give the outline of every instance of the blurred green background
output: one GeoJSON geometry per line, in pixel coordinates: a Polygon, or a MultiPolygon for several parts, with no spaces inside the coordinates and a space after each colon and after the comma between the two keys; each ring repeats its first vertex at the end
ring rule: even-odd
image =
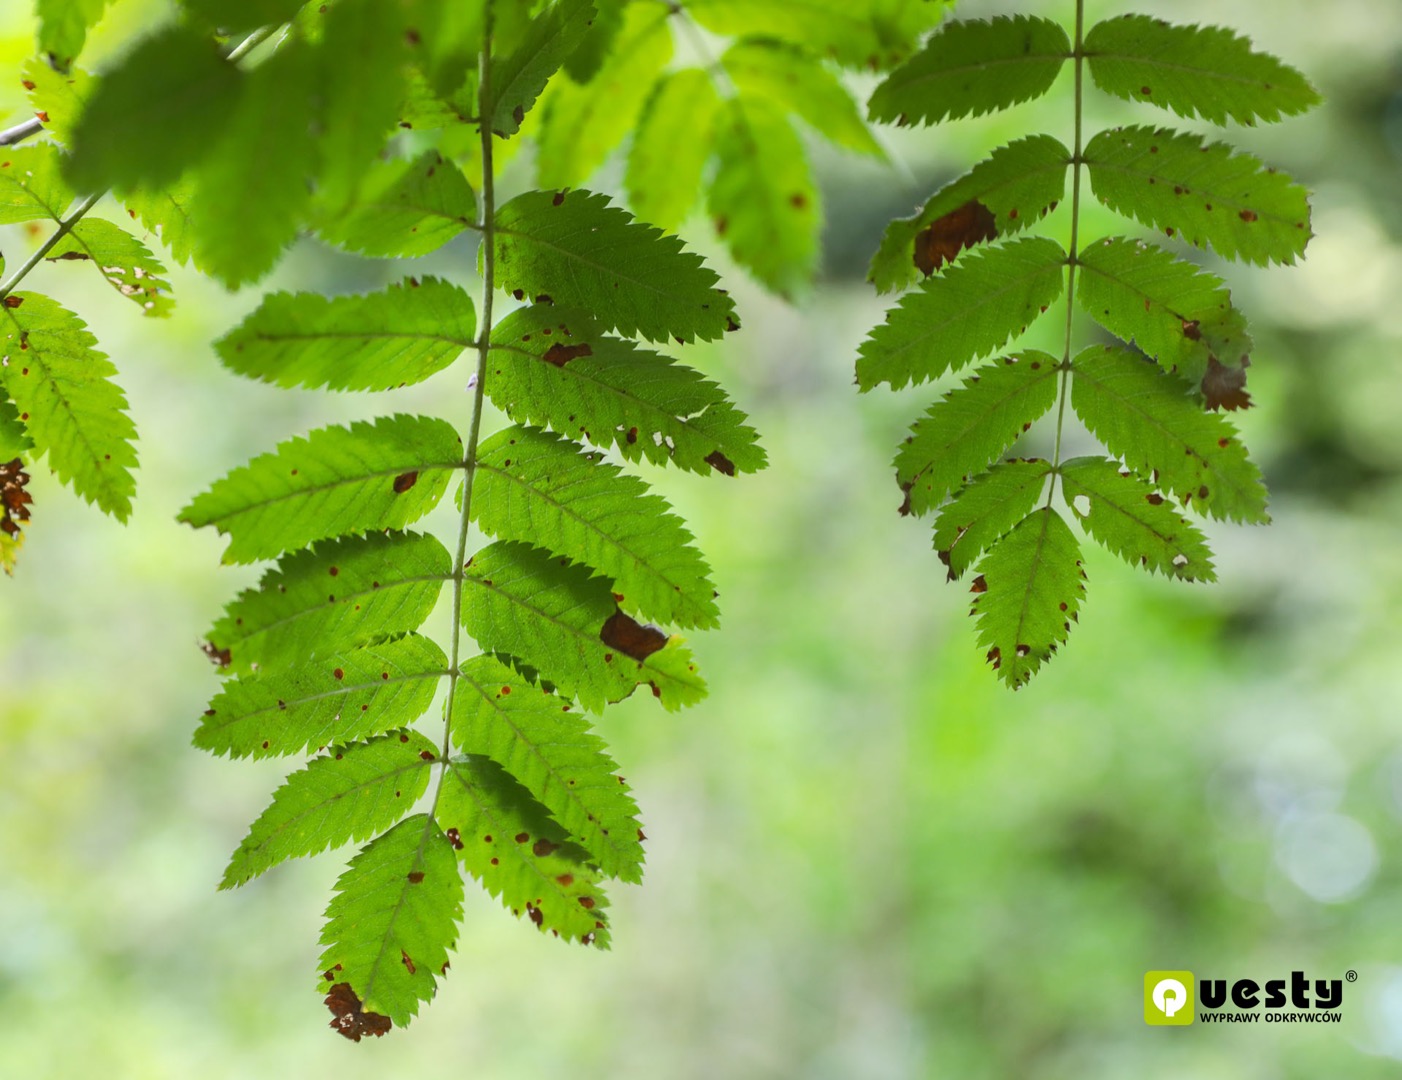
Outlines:
{"type": "MultiPolygon", "coordinates": [[[[1402,6],[1394,0],[1144,0],[1135,11],[1235,25],[1315,78],[1328,105],[1276,128],[1229,133],[1313,189],[1316,237],[1304,266],[1269,271],[1218,264],[1255,327],[1254,409],[1242,423],[1274,493],[1270,528],[1211,528],[1221,584],[1173,586],[1090,552],[1088,605],[1067,649],[1020,694],[996,685],[973,641],[963,586],[947,586],[923,524],[900,518],[888,462],[899,435],[934,392],[855,394],[854,349],[886,307],[860,280],[883,225],[1000,141],[1041,129],[1070,140],[1069,71],[1050,98],[994,118],[889,137],[896,168],[819,154],[829,218],[824,279],[797,308],[768,299],[731,271],[746,330],[686,355],[725,383],[763,432],[773,465],[757,478],[706,480],[652,469],[645,474],[688,516],[722,588],[724,629],[692,639],[713,689],[705,704],[676,717],[634,700],[601,722],[642,804],[650,846],[646,886],[616,888],[613,952],[561,947],[472,889],[450,978],[411,1030],[355,1046],[333,1036],[314,986],[320,914],[346,853],[286,865],[235,894],[214,891],[224,861],[282,776],[283,762],[233,763],[193,751],[189,735],[216,681],[197,644],[225,601],[256,573],[218,567],[219,541],[174,524],[174,513],[203,485],[284,437],[345,418],[416,409],[466,422],[465,367],[378,399],[276,390],[225,374],[208,344],[258,302],[258,288],[232,296],[176,270],[178,309],[169,322],[143,321],[82,265],[46,264],[26,282],[81,312],[119,366],[143,437],[138,509],[126,528],[85,507],[40,467],[23,562],[0,599],[0,1077],[528,1077],[1373,1078],[1402,1074],[1402,562],[1397,551],[1402,510],[1402,6]],[[1141,1019],[1141,978],[1153,967],[1231,978],[1356,973],[1340,1025],[1147,1028],[1141,1019]]],[[[398,277],[403,269],[338,255],[310,242],[294,249],[268,287],[353,292],[398,277]]],[[[23,116],[16,66],[33,48],[27,2],[6,0],[0,109],[23,116]]],[[[95,64],[166,9],[146,0],[117,0],[91,49],[95,64]]],[[[473,250],[458,243],[414,267],[472,282],[473,250]]],[[[1092,124],[1124,122],[1131,110],[1094,95],[1092,124]]],[[[13,266],[37,240],[12,227],[0,241],[13,266]]],[[[966,0],[965,18],[1018,9],[1015,4],[966,0]]],[[[701,220],[687,234],[724,269],[701,220]]],[[[1088,235],[1126,227],[1093,216],[1088,235]]],[[[504,186],[528,184],[523,161],[504,186]]],[[[1068,3],[1030,6],[1060,17],[1068,3]]]]}

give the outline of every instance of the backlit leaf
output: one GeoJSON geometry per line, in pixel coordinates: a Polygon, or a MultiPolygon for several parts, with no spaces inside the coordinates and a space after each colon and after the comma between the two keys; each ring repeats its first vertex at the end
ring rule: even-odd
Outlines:
{"type": "Polygon", "coordinates": [[[694,206],[711,150],[716,119],[721,104],[708,72],[691,67],[662,78],[644,109],[629,153],[626,177],[629,204],[640,219],[666,231],[675,231],[694,206]]]}
{"type": "Polygon", "coordinates": [[[1050,467],[1048,462],[1036,459],[999,462],[985,473],[975,477],[949,500],[941,510],[935,524],[933,542],[938,555],[947,566],[949,581],[960,579],[981,554],[1031,512],[1041,495],[1050,467]]]}
{"type": "Polygon", "coordinates": [[[581,36],[594,17],[594,3],[590,0],[561,0],[534,17],[522,38],[509,52],[492,57],[490,78],[492,97],[491,122],[492,130],[502,136],[514,135],[551,77],[577,45],[581,36]]]}
{"type": "Polygon", "coordinates": [[[476,198],[461,169],[435,151],[426,151],[413,161],[395,160],[375,163],[361,180],[354,200],[340,212],[318,223],[318,232],[322,239],[362,254],[379,257],[415,257],[433,252],[476,222],[476,198]]]}
{"type": "Polygon", "coordinates": [[[169,282],[163,278],[167,268],[139,240],[110,222],[90,216],[78,221],[49,251],[46,258],[50,260],[76,260],[90,262],[119,294],[135,302],[145,315],[161,317],[169,315],[173,306],[169,282]]]}

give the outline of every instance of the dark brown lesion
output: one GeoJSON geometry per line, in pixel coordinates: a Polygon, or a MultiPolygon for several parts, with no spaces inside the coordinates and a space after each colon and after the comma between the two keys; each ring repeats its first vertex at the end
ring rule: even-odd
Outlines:
{"type": "Polygon", "coordinates": [[[391,1029],[393,1022],[385,1015],[363,1011],[361,1001],[349,984],[343,982],[332,986],[324,1002],[334,1017],[329,1026],[348,1039],[358,1042],[366,1035],[381,1037],[391,1029]]]}
{"type": "Polygon", "coordinates": [[[663,648],[668,640],[668,636],[656,626],[641,624],[619,609],[605,621],[601,629],[600,638],[608,646],[640,662],[645,661],[649,656],[663,648]]]}
{"type": "Polygon", "coordinates": [[[937,219],[915,237],[913,263],[927,277],[946,263],[953,261],[961,251],[978,243],[996,239],[998,235],[996,219],[990,210],[977,200],[972,200],[937,219]]]}
{"type": "Polygon", "coordinates": [[[34,500],[26,488],[31,476],[24,470],[24,463],[19,457],[0,466],[0,530],[13,539],[20,533],[22,524],[30,520],[30,506],[34,500]]]}

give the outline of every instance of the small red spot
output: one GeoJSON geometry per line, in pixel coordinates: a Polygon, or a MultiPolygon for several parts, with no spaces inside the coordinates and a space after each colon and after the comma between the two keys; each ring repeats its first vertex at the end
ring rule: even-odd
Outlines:
{"type": "Polygon", "coordinates": [[[424,879],[424,872],[420,871],[411,871],[407,876],[408,881],[413,884],[420,884],[424,879]]]}
{"type": "Polygon", "coordinates": [[[336,680],[342,680],[344,677],[344,673],[343,669],[339,667],[333,670],[333,675],[336,680]]]}

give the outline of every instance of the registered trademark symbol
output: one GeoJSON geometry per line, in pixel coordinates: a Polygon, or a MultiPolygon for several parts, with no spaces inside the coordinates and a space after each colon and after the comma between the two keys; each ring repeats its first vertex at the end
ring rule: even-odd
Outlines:
{"type": "Polygon", "coordinates": [[[1358,977],[1358,973],[1354,969],[1349,969],[1345,974],[1346,981],[1351,983],[1357,981],[1358,977]]]}

